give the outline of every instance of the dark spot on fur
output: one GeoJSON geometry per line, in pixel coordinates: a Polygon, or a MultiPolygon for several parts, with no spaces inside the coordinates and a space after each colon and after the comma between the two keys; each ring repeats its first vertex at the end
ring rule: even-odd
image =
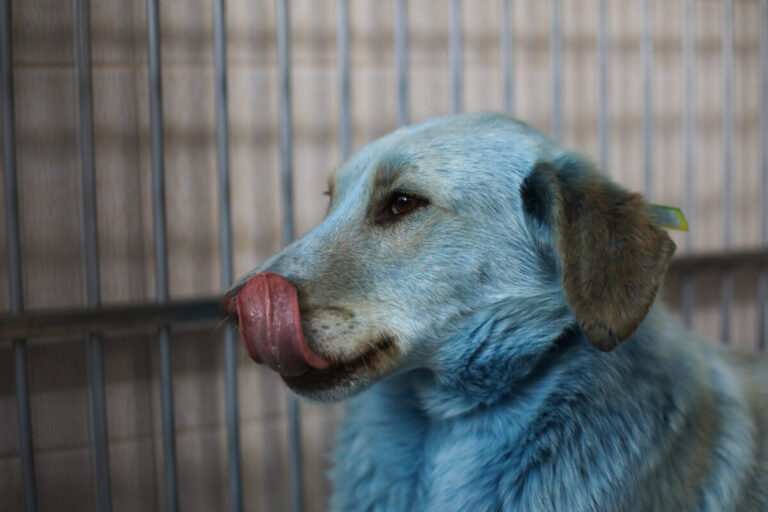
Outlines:
{"type": "Polygon", "coordinates": [[[549,220],[550,210],[554,197],[551,187],[545,174],[537,171],[540,167],[549,167],[549,164],[542,162],[535,165],[533,170],[523,181],[521,185],[520,192],[525,213],[537,221],[543,224],[547,224],[549,220]]]}
{"type": "Polygon", "coordinates": [[[488,284],[491,280],[491,276],[489,272],[490,266],[488,263],[482,263],[476,271],[476,279],[479,284],[488,284]]]}

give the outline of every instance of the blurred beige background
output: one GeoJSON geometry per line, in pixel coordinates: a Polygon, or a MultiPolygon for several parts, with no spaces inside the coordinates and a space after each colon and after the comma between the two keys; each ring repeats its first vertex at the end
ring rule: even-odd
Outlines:
{"type": "MultiPolygon", "coordinates": [[[[12,1],[18,150],[25,307],[34,309],[84,305],[83,242],[73,8],[60,0],[12,1]]],[[[92,40],[101,289],[104,303],[154,300],[145,3],[136,1],[92,1],[92,40]]],[[[209,0],[161,1],[161,18],[170,287],[173,299],[219,295],[212,24],[212,7],[209,0]]],[[[682,26],[692,22],[695,38],[695,162],[690,234],[674,233],[680,252],[713,253],[722,247],[723,78],[720,1],[695,1],[695,16],[684,21],[682,0],[652,0],[653,60],[653,203],[684,205],[682,26]]],[[[280,247],[278,96],[275,3],[271,0],[230,0],[227,4],[232,203],[236,275],[248,271],[280,247]]],[[[320,220],[326,208],[325,181],[340,162],[335,0],[291,0],[291,19],[296,225],[299,236],[320,220]]],[[[30,341],[32,412],[41,510],[89,510],[93,508],[88,394],[82,338],[30,341]]],[[[105,334],[105,365],[114,511],[164,509],[156,337],[152,331],[105,334]]],[[[223,348],[216,330],[175,330],[173,356],[181,510],[223,510],[228,502],[224,419],[223,348]]],[[[733,14],[734,51],[733,214],[731,233],[733,251],[753,250],[759,246],[759,109],[767,94],[759,85],[759,31],[768,29],[768,20],[760,19],[757,0],[735,0],[733,14]]],[[[271,374],[250,362],[241,350],[239,368],[245,505],[248,510],[288,510],[289,500],[284,386],[271,374]]],[[[396,112],[392,0],[349,1],[353,149],[395,128],[396,112]]],[[[611,148],[606,172],[630,189],[643,190],[642,88],[640,43],[641,1],[609,2],[611,148]]],[[[562,0],[564,144],[598,159],[598,119],[597,0],[562,0]]],[[[448,43],[449,1],[408,0],[410,118],[416,121],[451,112],[450,60],[448,43]]],[[[551,94],[549,1],[514,1],[514,115],[545,131],[549,131],[551,94]]],[[[464,109],[503,111],[500,53],[501,0],[463,1],[464,109]]],[[[21,510],[23,505],[10,342],[1,341],[0,354],[0,509],[21,510]]],[[[307,511],[326,509],[328,453],[339,407],[308,405],[303,408],[304,471],[307,511]]],[[[731,342],[748,347],[755,346],[756,309],[754,268],[735,270],[731,342]]],[[[694,329],[713,338],[719,333],[719,275],[710,271],[696,277],[694,329]]],[[[5,218],[0,222],[0,311],[9,309],[5,218]]],[[[680,306],[679,275],[671,275],[666,297],[675,308],[680,306]]]]}

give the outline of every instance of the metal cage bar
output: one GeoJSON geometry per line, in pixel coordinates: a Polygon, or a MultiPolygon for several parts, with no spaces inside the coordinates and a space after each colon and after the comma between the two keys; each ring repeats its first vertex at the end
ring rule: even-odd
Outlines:
{"type": "MultiPolygon", "coordinates": [[[[760,86],[762,100],[761,105],[759,130],[760,144],[760,198],[760,243],[763,248],[768,247],[768,25],[768,0],[760,0],[758,25],[759,32],[760,86]]],[[[757,288],[757,345],[760,350],[765,350],[768,344],[768,329],[766,317],[768,306],[768,264],[764,264],[758,275],[757,288]]]]}
{"type": "Polygon", "coordinates": [[[562,81],[562,0],[551,0],[550,5],[550,59],[551,81],[552,108],[551,113],[551,136],[556,142],[561,143],[563,135],[563,106],[562,81]]]}
{"type": "MultiPolygon", "coordinates": [[[[12,34],[12,16],[10,0],[3,0],[0,10],[0,54],[1,78],[3,150],[4,158],[4,191],[6,226],[8,242],[9,298],[10,312],[16,315],[24,310],[22,275],[16,149],[12,34]]],[[[14,339],[12,348],[19,442],[25,508],[26,512],[35,512],[37,508],[37,490],[29,386],[28,349],[25,339],[14,339]]]]}
{"type": "Polygon", "coordinates": [[[514,113],[514,61],[513,10],[514,12],[513,0],[503,0],[503,9],[500,42],[501,63],[502,63],[503,96],[504,110],[506,114],[512,116],[514,113]]]}
{"type": "MultiPolygon", "coordinates": [[[[225,5],[224,0],[214,0],[213,7],[214,51],[217,157],[217,181],[219,220],[220,254],[221,258],[220,267],[222,288],[226,289],[233,283],[233,259],[230,190],[229,129],[227,79],[226,30],[225,5]]],[[[239,512],[243,507],[242,476],[239,423],[239,411],[237,387],[236,341],[232,329],[224,329],[225,389],[225,400],[228,458],[230,509],[239,512]]]]}
{"type": "Polygon", "coordinates": [[[643,104],[643,163],[644,191],[647,197],[652,197],[653,193],[653,86],[652,80],[653,66],[653,33],[652,20],[653,14],[651,8],[650,0],[642,0],[641,7],[641,65],[643,104]]]}
{"type": "Polygon", "coordinates": [[[450,48],[452,92],[452,105],[453,113],[456,114],[463,112],[463,61],[462,22],[462,6],[461,0],[451,0],[449,40],[450,48]]]}
{"type": "MultiPolygon", "coordinates": [[[[684,181],[685,185],[684,198],[684,210],[688,218],[694,218],[693,175],[695,164],[694,142],[695,138],[695,118],[694,113],[695,97],[694,84],[693,21],[694,17],[693,0],[684,0],[682,16],[683,90],[683,137],[684,181]]],[[[693,310],[695,303],[695,282],[690,272],[683,274],[681,303],[683,319],[686,325],[691,327],[693,319],[693,310]]],[[[689,231],[685,238],[685,244],[686,254],[693,249],[693,232],[689,231]]]]}
{"type": "Polygon", "coordinates": [[[399,127],[409,124],[409,105],[408,82],[407,38],[407,5],[406,0],[396,0],[395,7],[394,32],[396,76],[397,98],[397,124],[399,127]]]}
{"type": "MultiPolygon", "coordinates": [[[[170,324],[192,324],[201,325],[219,322],[225,317],[219,306],[220,297],[211,297],[191,300],[162,303],[147,303],[114,305],[95,308],[88,307],[39,310],[7,314],[0,313],[0,340],[49,336],[61,336],[77,334],[93,331],[104,331],[112,329],[146,327],[158,327],[170,324]]],[[[62,340],[52,339],[46,343],[55,343],[62,340]]]]}
{"type": "Polygon", "coordinates": [[[177,467],[174,410],[172,375],[172,357],[170,341],[170,329],[169,325],[162,325],[158,331],[160,378],[161,416],[163,444],[163,462],[165,485],[166,510],[175,512],[179,509],[178,500],[177,467]]]}
{"type": "MultiPolygon", "coordinates": [[[[162,87],[159,10],[157,0],[147,0],[148,62],[152,185],[155,284],[157,301],[161,303],[167,303],[169,299],[166,222],[164,149],[163,130],[162,87]]],[[[158,332],[161,411],[166,508],[170,512],[178,511],[178,487],[173,390],[171,336],[169,324],[159,326],[158,332]]]]}
{"type": "MultiPolygon", "coordinates": [[[[79,134],[82,186],[86,298],[86,304],[92,308],[100,304],[100,287],[95,169],[92,69],[91,61],[90,8],[89,0],[75,0],[77,67],[79,98],[79,134]]],[[[94,458],[96,486],[96,499],[98,510],[110,512],[112,505],[110,483],[110,474],[106,404],[103,364],[103,341],[100,333],[92,332],[86,335],[87,363],[91,394],[92,424],[94,440],[94,458]]]]}
{"type": "Polygon", "coordinates": [[[25,339],[13,340],[13,350],[16,392],[19,438],[21,456],[22,474],[24,485],[25,508],[27,512],[33,512],[37,510],[37,491],[31,414],[28,371],[28,352],[25,339]]]}
{"type": "MultiPolygon", "coordinates": [[[[89,313],[101,314],[98,237],[89,0],[75,0],[80,153],[81,157],[86,300],[89,313]]],[[[147,0],[150,123],[155,271],[158,308],[170,308],[168,277],[159,10],[157,0],[147,0]]],[[[23,302],[14,107],[11,0],[3,0],[0,16],[2,65],[2,121],[4,150],[5,206],[8,238],[11,315],[23,317],[23,302]]],[[[224,0],[213,0],[219,226],[222,286],[229,287],[233,280],[233,270],[225,7],[224,0]]],[[[293,169],[289,0],[277,0],[281,172],[282,240],[285,246],[294,240],[293,169]]],[[[96,503],[100,510],[112,510],[101,324],[95,321],[87,325],[86,346],[93,424],[96,503]]],[[[723,246],[727,252],[731,249],[734,105],[733,100],[733,0],[722,0],[723,119],[723,246]]],[[[693,177],[696,161],[693,0],[683,0],[683,135],[685,196],[684,205],[688,217],[694,217],[693,177]]],[[[164,316],[158,327],[166,509],[174,511],[179,509],[173,397],[170,323],[164,316]]],[[[37,499],[28,375],[27,346],[24,339],[14,338],[13,343],[15,382],[25,503],[27,510],[37,510],[37,499]]],[[[231,510],[243,510],[243,498],[237,387],[236,342],[232,329],[224,331],[226,410],[231,510]]],[[[641,0],[641,53],[644,187],[647,195],[653,194],[653,19],[650,0],[641,0]]],[[[599,154],[603,168],[610,166],[610,93],[608,1],[599,0],[597,35],[599,112],[598,117],[599,154]]],[[[339,144],[341,155],[346,158],[351,150],[351,110],[349,18],[349,0],[337,0],[337,44],[340,111],[339,144]]],[[[564,133],[562,0],[550,0],[551,135],[560,142],[564,133]]],[[[760,121],[760,243],[764,249],[768,243],[768,31],[760,30],[759,52],[761,98],[760,121]]],[[[398,126],[409,123],[407,27],[407,0],[395,0],[394,32],[398,126]]],[[[451,0],[449,37],[453,112],[458,113],[464,110],[462,0],[451,0]]],[[[514,67],[513,0],[502,0],[503,17],[500,36],[503,106],[508,114],[514,113],[514,67]]],[[[299,402],[288,396],[292,510],[301,511],[304,507],[299,402]]],[[[733,284],[730,264],[722,267],[720,298],[722,340],[729,341],[733,284]]],[[[766,319],[764,313],[768,299],[768,269],[762,264],[757,283],[757,338],[760,349],[766,346],[766,319]]],[[[683,276],[683,317],[690,325],[695,299],[695,287],[690,273],[683,276]]],[[[759,0],[761,30],[768,16],[768,0],[759,0]]],[[[690,251],[693,237],[689,233],[684,244],[690,251]]],[[[723,258],[738,256],[731,252],[723,258]]]]}
{"type": "Polygon", "coordinates": [[[293,185],[292,173],[293,165],[293,134],[291,104],[290,55],[289,11],[288,0],[277,0],[277,23],[279,94],[280,149],[281,175],[282,223],[282,242],[284,246],[289,244],[294,238],[294,214],[292,205],[293,199],[292,189],[293,185]]]}
{"type": "Polygon", "coordinates": [[[608,174],[610,163],[610,127],[609,96],[610,92],[609,83],[610,72],[609,65],[608,5],[607,0],[599,0],[597,46],[599,73],[598,84],[598,99],[599,103],[598,122],[598,130],[600,162],[603,172],[608,174]]]}
{"type": "Polygon", "coordinates": [[[94,437],[94,457],[96,488],[96,498],[97,506],[100,511],[111,511],[112,507],[109,461],[108,434],[106,404],[106,395],[104,385],[103,354],[103,341],[100,333],[89,333],[86,337],[87,350],[86,354],[91,396],[93,439],[94,437]]]}
{"type": "Polygon", "coordinates": [[[351,147],[351,125],[350,102],[350,76],[349,53],[349,33],[348,10],[348,0],[337,0],[337,49],[338,71],[340,109],[339,130],[339,136],[341,157],[345,159],[349,156],[351,147]]]}
{"type": "MultiPolygon", "coordinates": [[[[282,238],[284,247],[294,240],[293,187],[293,135],[291,103],[290,58],[290,16],[288,0],[279,0],[277,4],[277,23],[280,120],[281,170],[281,196],[283,208],[282,238]]],[[[303,491],[300,411],[297,398],[289,394],[287,400],[288,409],[290,474],[292,502],[292,511],[297,512],[303,511],[303,491]]]]}
{"type": "MultiPolygon", "coordinates": [[[[723,230],[722,234],[723,250],[727,252],[731,249],[731,240],[730,231],[732,224],[732,168],[732,152],[733,142],[732,138],[733,122],[733,38],[732,19],[733,11],[732,0],[722,0],[722,32],[723,98],[724,111],[722,120],[723,136],[723,156],[722,169],[723,187],[722,191],[723,211],[723,230]]],[[[720,339],[726,343],[730,343],[730,319],[733,291],[733,284],[732,273],[726,269],[721,276],[720,304],[721,314],[721,328],[720,339]]]]}

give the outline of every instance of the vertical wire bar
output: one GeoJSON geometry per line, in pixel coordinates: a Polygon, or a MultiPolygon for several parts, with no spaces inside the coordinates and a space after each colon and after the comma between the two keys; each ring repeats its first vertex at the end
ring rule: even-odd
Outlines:
{"type": "MultiPolygon", "coordinates": [[[[281,195],[283,207],[282,237],[284,246],[290,244],[294,238],[294,223],[292,181],[293,162],[292,157],[293,144],[292,139],[291,87],[290,74],[290,18],[288,0],[278,0],[277,7],[278,65],[280,96],[280,133],[281,155],[281,195]]],[[[292,502],[292,511],[300,512],[304,509],[303,496],[300,411],[298,401],[293,395],[288,395],[289,454],[292,502]]]]}
{"type": "Polygon", "coordinates": [[[608,36],[608,11],[607,0],[600,0],[599,4],[598,23],[598,36],[597,41],[599,65],[599,88],[598,92],[599,104],[598,125],[599,135],[599,145],[600,161],[603,172],[609,172],[610,144],[609,134],[610,130],[609,103],[609,87],[608,36]]]}
{"type": "Polygon", "coordinates": [[[77,31],[76,37],[79,99],[79,136],[83,194],[83,206],[86,272],[86,301],[89,306],[97,306],[100,301],[98,246],[97,241],[95,165],[93,123],[93,96],[91,66],[90,35],[90,0],[75,0],[77,31]]]}
{"type": "Polygon", "coordinates": [[[290,467],[292,504],[290,509],[294,512],[302,512],[304,509],[303,484],[302,463],[302,448],[301,437],[300,410],[298,401],[294,396],[288,395],[288,404],[289,436],[290,450],[289,457],[290,467]]]}
{"type": "MultiPolygon", "coordinates": [[[[90,7],[89,0],[75,0],[76,26],[76,40],[79,96],[80,152],[82,176],[83,212],[85,254],[86,302],[88,306],[95,307],[100,304],[100,288],[94,146],[92,70],[91,66],[90,7]]],[[[90,380],[92,415],[94,434],[94,458],[96,486],[96,500],[98,509],[102,511],[111,511],[110,473],[105,391],[104,385],[102,337],[99,333],[93,332],[86,335],[88,373],[90,380]]]]}
{"type": "MultiPolygon", "coordinates": [[[[693,196],[693,175],[695,163],[694,148],[695,127],[694,104],[693,30],[694,23],[693,0],[684,0],[683,7],[682,47],[683,57],[683,111],[684,177],[684,209],[688,218],[695,218],[693,196]]],[[[693,318],[693,310],[695,302],[695,283],[692,276],[688,271],[683,274],[682,293],[682,313],[685,324],[690,328],[693,318]]],[[[685,236],[685,246],[686,252],[691,252],[693,245],[693,236],[691,230],[685,236]]]]}
{"type": "Polygon", "coordinates": [[[563,130],[562,76],[562,29],[561,14],[562,4],[561,0],[551,0],[550,29],[550,53],[552,105],[551,118],[551,134],[553,139],[557,142],[562,142],[563,130]]]}
{"type": "Polygon", "coordinates": [[[409,105],[408,84],[407,61],[407,7],[406,0],[396,0],[395,9],[395,31],[394,36],[398,99],[397,121],[398,127],[404,126],[409,123],[409,105]]]}
{"type": "Polygon", "coordinates": [[[462,25],[461,0],[451,0],[450,23],[450,48],[451,62],[453,105],[453,113],[456,114],[463,112],[463,88],[462,29],[462,25]]]}
{"type": "MultiPolygon", "coordinates": [[[[233,281],[233,262],[230,194],[229,127],[227,85],[226,26],[225,7],[224,0],[214,0],[213,5],[216,117],[217,151],[217,179],[221,268],[221,281],[223,289],[227,289],[233,281]]],[[[235,339],[231,329],[224,329],[225,382],[225,400],[229,472],[230,510],[241,511],[243,507],[239,421],[239,412],[237,388],[237,372],[235,339]]]]}
{"type": "Polygon", "coordinates": [[[500,45],[501,49],[503,84],[503,92],[504,110],[507,115],[512,116],[514,112],[514,55],[513,22],[513,9],[512,0],[503,0],[503,14],[500,45]]]}
{"type": "Polygon", "coordinates": [[[653,57],[652,13],[650,4],[650,0],[642,0],[641,7],[641,67],[643,90],[643,147],[644,191],[647,197],[651,197],[653,192],[653,90],[652,79],[653,57]]]}
{"type": "MultiPolygon", "coordinates": [[[[4,159],[4,189],[6,228],[8,241],[8,267],[10,295],[10,312],[15,315],[23,311],[23,287],[22,278],[16,155],[14,92],[11,0],[3,0],[0,10],[0,63],[2,107],[2,124],[4,159]]],[[[13,342],[14,372],[20,453],[24,489],[25,511],[30,512],[37,511],[37,494],[31,414],[26,340],[16,338],[13,342]]]]}
{"type": "MultiPolygon", "coordinates": [[[[167,302],[169,298],[167,252],[163,124],[159,10],[157,0],[147,0],[147,11],[150,121],[152,180],[153,221],[156,297],[159,302],[167,302]]],[[[170,325],[160,326],[158,333],[159,349],[160,384],[164,472],[166,491],[166,507],[169,512],[174,512],[178,510],[177,466],[175,432],[170,325]]]]}
{"type": "Polygon", "coordinates": [[[106,399],[104,384],[103,355],[103,344],[101,335],[97,333],[90,333],[86,336],[87,348],[87,366],[90,379],[95,451],[94,456],[95,460],[96,498],[98,509],[103,512],[112,511],[110,483],[106,399]]]}
{"type": "Polygon", "coordinates": [[[26,340],[13,340],[13,348],[16,394],[21,461],[24,486],[25,510],[29,512],[37,511],[37,493],[32,432],[31,411],[29,396],[27,350],[26,340]]]}
{"type": "MultiPolygon", "coordinates": [[[[761,105],[759,130],[760,144],[760,243],[763,248],[768,248],[768,0],[761,0],[759,6],[759,27],[760,40],[759,44],[760,64],[760,95],[762,99],[761,105]]],[[[759,270],[757,286],[757,347],[761,350],[765,350],[768,343],[768,329],[766,317],[768,306],[768,269],[765,264],[759,270]]]]}
{"type": "Polygon", "coordinates": [[[160,327],[158,332],[159,348],[160,382],[162,428],[163,442],[163,455],[166,498],[166,507],[169,512],[174,512],[178,510],[178,495],[175,434],[174,408],[172,374],[172,358],[170,340],[170,327],[166,325],[160,327]]]}
{"type": "Polygon", "coordinates": [[[350,107],[350,75],[349,52],[348,0],[337,0],[337,49],[338,71],[340,102],[340,132],[339,134],[341,155],[344,160],[349,156],[351,146],[351,142],[350,138],[351,132],[350,126],[351,122],[350,107]]]}
{"type": "Polygon", "coordinates": [[[292,183],[293,154],[292,156],[293,135],[291,105],[290,56],[289,12],[287,0],[278,0],[277,7],[277,24],[280,108],[280,139],[281,161],[281,195],[283,207],[282,216],[282,241],[284,246],[290,244],[294,237],[294,223],[292,183]]]}
{"type": "MultiPolygon", "coordinates": [[[[722,0],[722,50],[723,72],[723,95],[724,113],[722,121],[723,138],[723,189],[722,196],[724,213],[723,224],[723,248],[726,252],[730,250],[731,244],[730,232],[732,221],[731,187],[732,183],[732,159],[733,103],[732,92],[733,58],[732,5],[732,0],[722,0]]],[[[730,321],[733,283],[730,269],[724,269],[721,281],[721,339],[726,343],[730,343],[730,321]]]]}

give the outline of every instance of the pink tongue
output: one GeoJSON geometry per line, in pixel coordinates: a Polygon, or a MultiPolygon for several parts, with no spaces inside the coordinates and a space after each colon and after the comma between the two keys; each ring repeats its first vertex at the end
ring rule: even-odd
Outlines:
{"type": "Polygon", "coordinates": [[[321,356],[311,351],[307,344],[302,331],[296,289],[288,280],[278,274],[264,273],[252,277],[237,295],[237,307],[239,326],[246,348],[251,358],[260,363],[264,363],[281,375],[292,376],[300,375],[313,368],[320,369],[326,368],[331,364],[321,356]]]}

